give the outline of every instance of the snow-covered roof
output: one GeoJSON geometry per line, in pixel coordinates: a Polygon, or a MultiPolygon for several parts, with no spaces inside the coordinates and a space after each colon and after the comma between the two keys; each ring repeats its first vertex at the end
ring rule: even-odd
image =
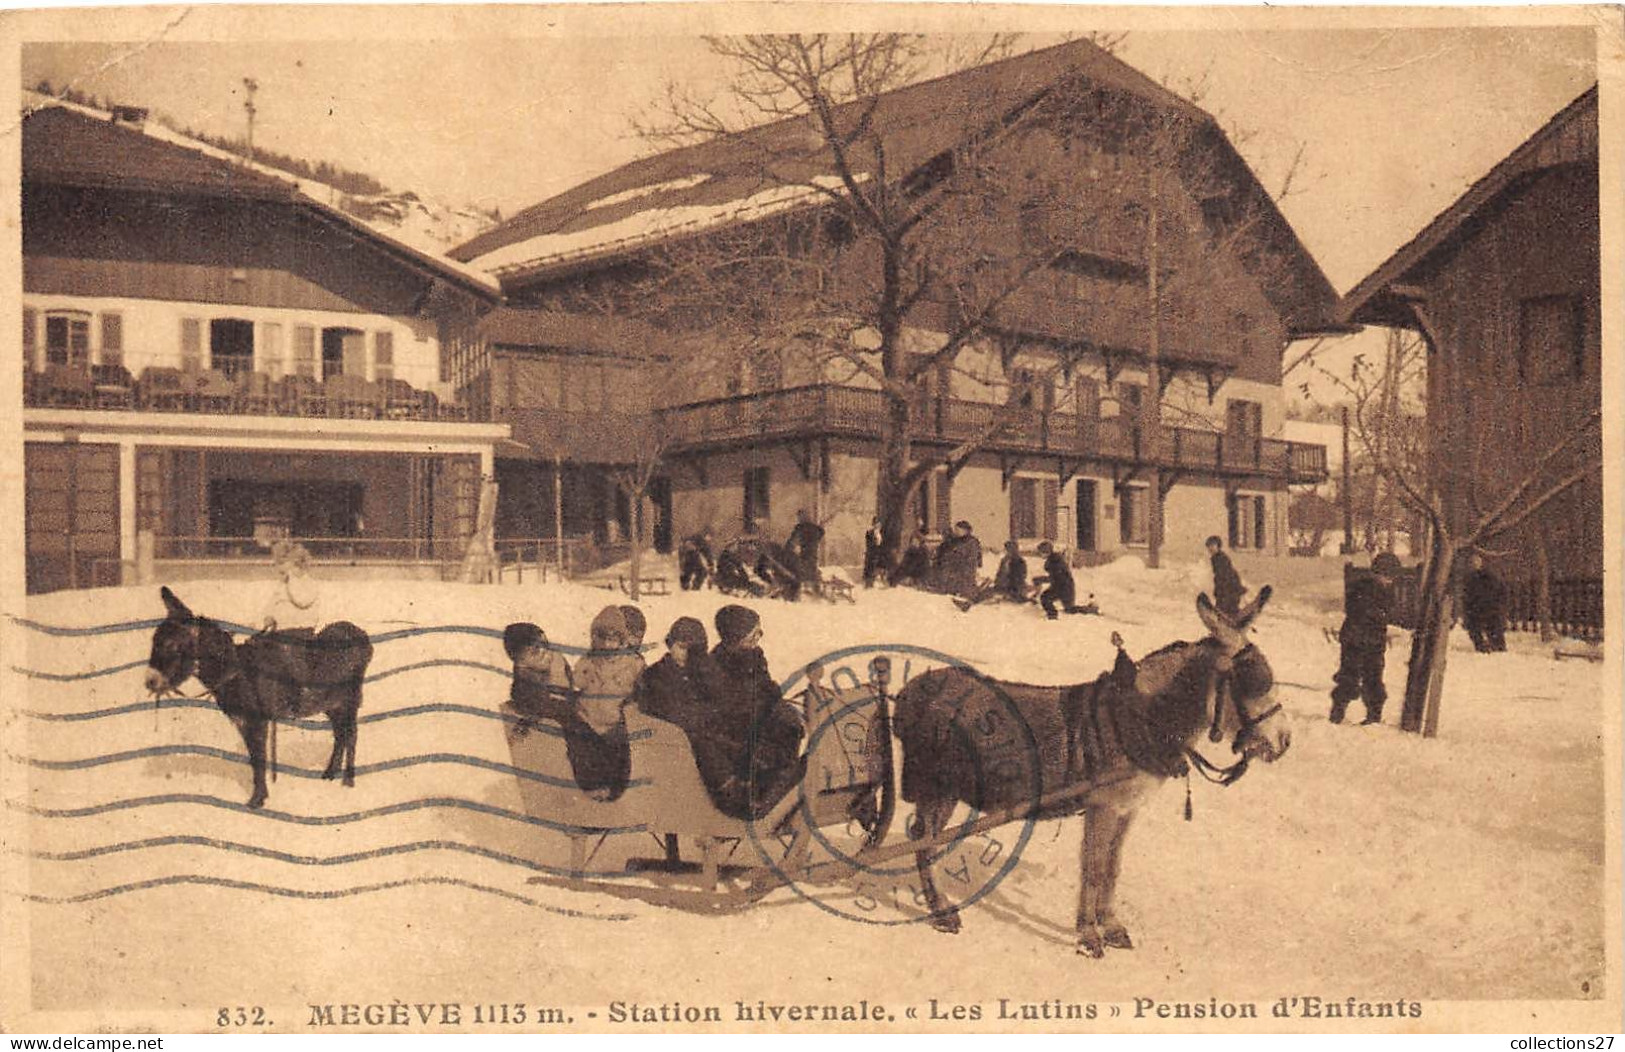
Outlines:
{"type": "Polygon", "coordinates": [[[488,273],[443,255],[412,245],[335,205],[342,193],[327,184],[306,180],[192,138],[150,120],[139,124],[114,120],[110,113],[30,91],[24,93],[24,178],[116,187],[133,186],[225,196],[287,201],[337,220],[416,264],[493,299],[500,294],[500,286],[488,273]]]}

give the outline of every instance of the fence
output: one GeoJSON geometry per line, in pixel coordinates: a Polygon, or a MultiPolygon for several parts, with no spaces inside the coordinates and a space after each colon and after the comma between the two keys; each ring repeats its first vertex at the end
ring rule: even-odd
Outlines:
{"type": "MultiPolygon", "coordinates": [[[[1604,618],[1603,582],[1600,578],[1553,579],[1549,583],[1550,627],[1563,635],[1590,641],[1599,641],[1603,638],[1604,618]]],[[[1515,631],[1538,631],[1540,627],[1538,615],[1538,582],[1533,579],[1508,583],[1507,592],[1508,629],[1515,631]]]]}

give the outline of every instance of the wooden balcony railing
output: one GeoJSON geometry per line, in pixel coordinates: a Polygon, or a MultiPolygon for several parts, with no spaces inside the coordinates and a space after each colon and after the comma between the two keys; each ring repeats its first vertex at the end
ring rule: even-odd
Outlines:
{"type": "MultiPolygon", "coordinates": [[[[881,432],[887,404],[878,390],[834,385],[813,385],[674,406],[661,412],[671,448],[693,450],[770,438],[823,436],[877,438],[881,432]]],[[[1316,483],[1327,479],[1325,447],[1258,437],[1245,437],[1192,428],[1165,427],[1158,462],[1165,466],[1228,474],[1248,474],[1282,478],[1293,483],[1316,483]]],[[[1033,409],[1010,416],[985,444],[988,450],[1010,453],[1048,453],[1131,462],[1150,462],[1152,452],[1145,429],[1127,418],[1102,419],[1078,414],[1033,409]]],[[[921,399],[910,411],[911,436],[917,441],[953,445],[988,432],[1004,410],[996,404],[956,399],[921,399]]]]}

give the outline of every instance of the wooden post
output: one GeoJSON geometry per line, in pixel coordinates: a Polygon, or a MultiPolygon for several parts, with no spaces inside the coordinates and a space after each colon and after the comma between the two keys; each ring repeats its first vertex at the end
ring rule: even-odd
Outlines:
{"type": "Polygon", "coordinates": [[[1148,430],[1148,447],[1143,457],[1149,466],[1148,565],[1153,569],[1159,567],[1163,528],[1163,492],[1160,462],[1161,448],[1161,400],[1163,388],[1160,361],[1160,263],[1159,240],[1160,210],[1160,157],[1154,157],[1151,164],[1147,245],[1149,306],[1148,324],[1147,404],[1141,406],[1142,430],[1148,430]],[[1150,418],[1148,428],[1144,427],[1147,413],[1150,418]]]}
{"type": "Polygon", "coordinates": [[[1341,409],[1342,471],[1341,501],[1343,514],[1343,542],[1339,549],[1343,555],[1352,554],[1354,550],[1350,445],[1350,422],[1349,407],[1345,404],[1341,409]]]}
{"type": "Polygon", "coordinates": [[[565,568],[562,485],[562,456],[555,453],[553,481],[554,482],[555,542],[556,547],[555,558],[559,580],[563,581],[566,577],[565,568]]]}

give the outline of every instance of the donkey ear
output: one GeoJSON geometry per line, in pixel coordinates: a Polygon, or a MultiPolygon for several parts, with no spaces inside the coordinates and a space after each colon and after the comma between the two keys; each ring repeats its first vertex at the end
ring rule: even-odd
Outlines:
{"type": "Polygon", "coordinates": [[[161,597],[166,607],[170,618],[180,620],[188,620],[193,618],[193,613],[183,602],[179,600],[167,586],[162,586],[160,592],[161,597]]]}
{"type": "Polygon", "coordinates": [[[1196,605],[1199,618],[1211,634],[1218,635],[1222,626],[1226,627],[1223,615],[1214,607],[1206,592],[1199,594],[1196,605]]]}
{"type": "Polygon", "coordinates": [[[1266,584],[1260,588],[1253,600],[1239,611],[1235,620],[1238,628],[1245,629],[1262,611],[1267,604],[1272,594],[1272,587],[1266,584]]]}

